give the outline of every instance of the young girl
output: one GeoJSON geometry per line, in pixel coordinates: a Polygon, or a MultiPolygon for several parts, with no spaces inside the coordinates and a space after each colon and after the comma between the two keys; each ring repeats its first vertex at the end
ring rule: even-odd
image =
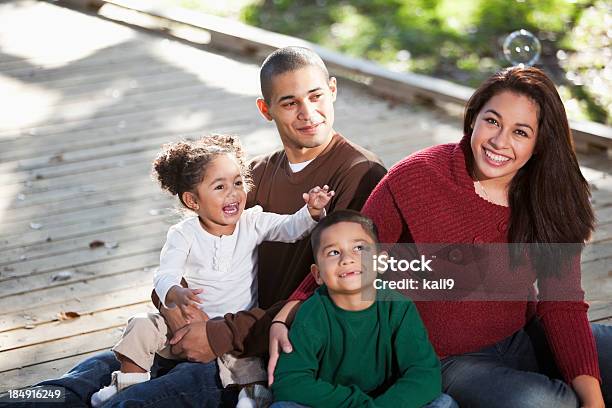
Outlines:
{"type": "MultiPolygon", "coordinates": [[[[524,293],[526,297],[513,300],[452,300],[415,302],[442,363],[443,391],[453,397],[462,407],[601,407],[612,404],[612,327],[589,323],[580,278],[580,253],[567,250],[588,240],[594,226],[594,216],[589,200],[589,187],[580,170],[573,148],[570,130],[563,104],[552,81],[539,69],[515,67],[498,72],[481,85],[467,103],[464,120],[464,136],[459,143],[434,146],[407,157],[392,168],[371,194],[362,212],[371,217],[379,229],[381,243],[403,242],[457,244],[511,243],[510,256],[531,260],[512,267],[488,263],[487,274],[498,273],[509,293],[524,293]],[[539,249],[550,249],[552,256],[540,257],[539,249]],[[535,286],[538,292],[537,301],[530,301],[535,286]]],[[[469,255],[464,245],[448,254],[448,260],[466,274],[469,255]]],[[[301,298],[315,286],[306,281],[295,297],[301,298]]],[[[283,325],[272,325],[275,331],[283,330],[283,325]]]]}
{"type": "MultiPolygon", "coordinates": [[[[259,205],[245,210],[248,189],[251,181],[244,153],[237,138],[228,136],[211,136],[195,142],[180,142],[166,145],[153,164],[154,172],[162,188],[177,196],[183,205],[197,215],[186,219],[171,227],[160,256],[160,266],[154,278],[155,292],[165,308],[180,308],[185,324],[198,317],[196,306],[212,318],[257,307],[257,246],[264,241],[294,242],[308,234],[324,212],[324,208],[334,194],[327,186],[314,188],[303,195],[305,206],[293,215],[281,215],[263,212],[259,205]],[[183,278],[187,287],[181,285],[183,278]]],[[[170,324],[157,312],[143,316],[135,316],[130,320],[121,340],[113,349],[121,365],[121,370],[113,373],[111,385],[103,388],[92,396],[92,406],[99,406],[126,387],[149,380],[155,354],[175,360],[166,341],[171,337],[170,324]]],[[[266,374],[258,358],[237,359],[228,354],[217,360],[223,386],[252,384],[265,381],[266,374]]],[[[264,399],[270,394],[263,386],[254,385],[248,392],[264,399]]],[[[243,388],[239,403],[253,403],[243,388]]]]}

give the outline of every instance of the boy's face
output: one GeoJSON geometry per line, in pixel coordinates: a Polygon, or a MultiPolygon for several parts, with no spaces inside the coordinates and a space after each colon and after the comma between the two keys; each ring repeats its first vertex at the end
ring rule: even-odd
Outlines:
{"type": "Polygon", "coordinates": [[[261,99],[258,100],[258,106],[262,114],[269,120],[274,120],[284,146],[289,149],[299,150],[319,147],[327,144],[333,134],[334,112],[333,104],[336,97],[336,81],[333,77],[327,80],[322,70],[316,66],[307,66],[297,70],[284,73],[273,77],[271,85],[271,94],[269,104],[261,99]]]}
{"type": "Polygon", "coordinates": [[[362,262],[362,258],[369,261],[376,252],[376,244],[372,238],[363,228],[360,224],[353,222],[341,222],[325,229],[322,233],[320,239],[320,245],[315,256],[317,265],[312,265],[311,270],[318,284],[325,284],[330,293],[343,294],[351,294],[360,292],[365,288],[372,285],[376,275],[372,268],[372,262],[362,262]]]}

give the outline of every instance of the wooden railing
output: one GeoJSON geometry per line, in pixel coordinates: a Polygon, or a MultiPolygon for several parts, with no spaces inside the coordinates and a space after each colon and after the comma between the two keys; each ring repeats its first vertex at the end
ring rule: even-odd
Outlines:
{"type": "MultiPolygon", "coordinates": [[[[141,0],[65,0],[60,3],[75,7],[99,11],[103,6],[108,5],[145,14],[159,20],[157,28],[172,34],[172,28],[178,24],[206,31],[209,35],[207,45],[214,48],[258,57],[262,59],[276,48],[291,45],[299,45],[311,48],[317,52],[326,63],[330,71],[334,74],[363,84],[373,93],[409,102],[416,100],[437,103],[451,103],[464,105],[475,89],[444,80],[417,74],[393,72],[373,62],[344,55],[297,38],[275,33],[227,19],[179,8],[160,7],[141,0]]],[[[612,158],[612,128],[599,123],[584,121],[570,121],[577,151],[585,152],[602,151],[612,158]]]]}

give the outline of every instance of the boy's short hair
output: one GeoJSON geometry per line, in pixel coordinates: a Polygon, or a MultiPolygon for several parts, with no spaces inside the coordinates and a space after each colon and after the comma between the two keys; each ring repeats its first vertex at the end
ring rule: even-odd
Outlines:
{"type": "Polygon", "coordinates": [[[266,103],[270,103],[272,80],[275,76],[300,69],[307,66],[316,66],[321,69],[328,81],[329,79],[329,74],[325,65],[320,56],[310,49],[304,47],[292,46],[288,46],[277,50],[271,53],[264,61],[260,70],[260,83],[262,95],[266,103]]]}
{"type": "Polygon", "coordinates": [[[331,214],[324,217],[313,230],[311,234],[311,245],[316,261],[316,254],[319,248],[321,235],[324,230],[336,224],[343,222],[350,222],[359,224],[377,245],[379,241],[377,228],[373,221],[368,217],[356,211],[347,209],[333,211],[331,214]]]}

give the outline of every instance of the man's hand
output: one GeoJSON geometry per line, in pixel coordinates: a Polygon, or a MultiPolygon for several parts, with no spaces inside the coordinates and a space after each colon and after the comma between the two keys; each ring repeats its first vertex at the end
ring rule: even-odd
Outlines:
{"type": "Polygon", "coordinates": [[[206,331],[206,321],[192,323],[182,328],[175,332],[173,337],[170,341],[172,348],[172,353],[193,362],[208,363],[216,358],[210,347],[206,331]]]}
{"type": "MultiPolygon", "coordinates": [[[[274,380],[274,372],[281,350],[285,353],[291,353],[293,349],[288,337],[288,327],[280,323],[275,323],[270,326],[269,341],[269,360],[267,369],[268,371],[268,385],[270,386],[274,380]]],[[[300,301],[288,301],[276,315],[273,321],[278,322],[284,322],[291,325],[291,321],[289,321],[290,315],[294,308],[300,304],[300,301]]]]}
{"type": "Polygon", "coordinates": [[[279,323],[275,323],[270,326],[269,345],[269,359],[267,368],[268,376],[268,386],[271,386],[274,381],[274,371],[280,355],[279,349],[286,353],[291,353],[293,349],[288,337],[288,328],[284,325],[279,323]]]}
{"type": "Polygon", "coordinates": [[[180,309],[176,307],[172,308],[167,308],[161,305],[159,311],[164,318],[169,328],[171,333],[176,333],[180,329],[184,327],[188,324],[194,322],[204,322],[210,319],[209,318],[208,315],[197,307],[192,307],[191,313],[194,317],[188,321],[180,309]]]}

